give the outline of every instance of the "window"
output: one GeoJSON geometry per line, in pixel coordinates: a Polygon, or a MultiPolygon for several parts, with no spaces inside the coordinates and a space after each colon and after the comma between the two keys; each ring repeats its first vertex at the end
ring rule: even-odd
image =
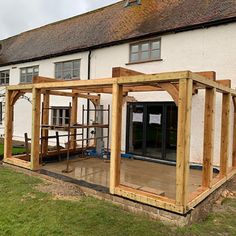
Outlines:
{"type": "Polygon", "coordinates": [[[136,103],[128,103],[127,116],[127,137],[126,148],[127,152],[135,155],[144,156],[148,157],[152,159],[158,159],[172,161],[176,161],[177,137],[178,107],[172,102],[140,102],[136,103]]]}
{"type": "Polygon", "coordinates": [[[52,110],[52,125],[56,125],[61,126],[68,125],[69,123],[70,116],[69,111],[69,107],[53,107],[52,110]]]}
{"type": "Polygon", "coordinates": [[[157,60],[161,59],[161,41],[160,39],[156,39],[156,40],[141,42],[133,44],[130,45],[130,63],[140,62],[144,62],[148,61],[157,60]]]}
{"type": "Polygon", "coordinates": [[[10,71],[8,70],[4,70],[6,71],[0,71],[0,85],[8,85],[9,83],[9,79],[10,71]]]}
{"type": "Polygon", "coordinates": [[[66,80],[77,79],[80,77],[80,60],[72,60],[74,61],[70,61],[55,63],[55,77],[58,79],[62,79],[66,80]]]}
{"type": "Polygon", "coordinates": [[[21,68],[20,73],[20,83],[32,83],[32,80],[34,76],[38,76],[39,74],[39,68],[38,66],[34,66],[34,67],[21,68]]]}

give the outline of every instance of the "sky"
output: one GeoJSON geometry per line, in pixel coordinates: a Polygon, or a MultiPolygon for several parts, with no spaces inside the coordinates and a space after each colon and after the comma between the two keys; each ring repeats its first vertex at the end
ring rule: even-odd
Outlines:
{"type": "Polygon", "coordinates": [[[4,39],[28,30],[50,23],[60,20],[68,18],[91,10],[105,6],[120,1],[118,0],[0,0],[0,40],[4,39]]]}

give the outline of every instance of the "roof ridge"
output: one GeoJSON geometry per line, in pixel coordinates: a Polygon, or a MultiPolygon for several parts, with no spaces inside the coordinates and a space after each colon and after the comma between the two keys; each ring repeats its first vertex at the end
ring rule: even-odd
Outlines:
{"type": "Polygon", "coordinates": [[[97,8],[93,10],[82,13],[78,15],[73,16],[68,18],[63,19],[50,23],[44,25],[28,30],[22,32],[12,36],[5,38],[1,39],[0,37],[0,42],[3,42],[10,39],[17,37],[26,33],[27,33],[41,29],[45,27],[46,27],[62,23],[63,22],[68,21],[75,18],[80,17],[104,10],[105,9],[112,6],[117,5],[124,1],[125,0],[117,0],[119,1],[102,7],[97,8]]]}

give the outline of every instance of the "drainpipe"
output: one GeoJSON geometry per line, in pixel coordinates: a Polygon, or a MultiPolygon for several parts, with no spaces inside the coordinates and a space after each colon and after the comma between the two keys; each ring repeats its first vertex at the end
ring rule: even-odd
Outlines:
{"type": "MultiPolygon", "coordinates": [[[[88,59],[88,75],[87,79],[90,80],[91,78],[91,56],[92,52],[93,51],[89,50],[88,59]]],[[[90,102],[91,101],[87,100],[87,124],[89,124],[90,120],[90,115],[89,111],[90,107],[90,102]]],[[[87,147],[89,142],[89,140],[88,142],[89,134],[89,128],[87,128],[87,147]]],[[[89,96],[89,93],[88,94],[89,96]]]]}

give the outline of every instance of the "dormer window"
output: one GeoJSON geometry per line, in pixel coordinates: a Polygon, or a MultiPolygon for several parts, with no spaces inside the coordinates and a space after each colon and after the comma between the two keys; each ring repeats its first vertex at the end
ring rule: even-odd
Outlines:
{"type": "Polygon", "coordinates": [[[154,40],[144,41],[136,43],[130,45],[130,63],[136,63],[152,61],[161,59],[161,39],[156,39],[154,40]]]}

